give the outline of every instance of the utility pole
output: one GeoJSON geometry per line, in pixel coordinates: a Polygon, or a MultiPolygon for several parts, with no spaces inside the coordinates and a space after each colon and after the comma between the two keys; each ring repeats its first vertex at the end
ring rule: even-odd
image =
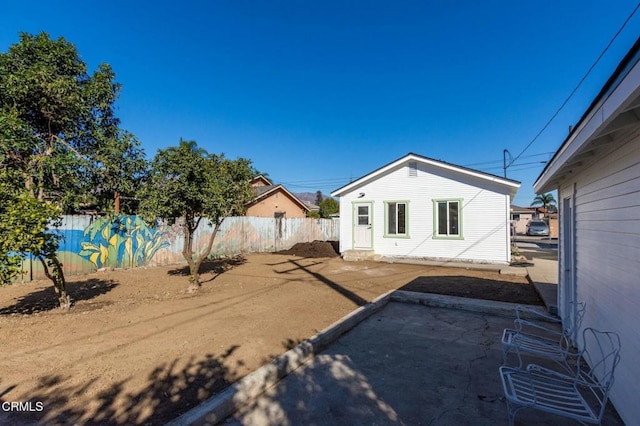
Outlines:
{"type": "Polygon", "coordinates": [[[503,152],[503,164],[504,178],[507,178],[507,169],[511,164],[512,161],[513,163],[513,159],[510,153],[507,149],[504,149],[503,152]],[[508,155],[510,160],[509,164],[507,164],[507,155],[508,155]]]}

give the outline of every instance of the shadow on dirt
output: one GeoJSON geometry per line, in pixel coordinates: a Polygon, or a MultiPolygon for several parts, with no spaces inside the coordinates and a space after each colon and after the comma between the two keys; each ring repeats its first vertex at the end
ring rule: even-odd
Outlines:
{"type": "Polygon", "coordinates": [[[279,274],[286,274],[298,270],[300,270],[310,275],[349,300],[357,306],[363,306],[369,302],[355,293],[345,288],[336,282],[331,280],[319,273],[312,271],[310,267],[320,264],[320,262],[309,265],[304,265],[300,262],[291,259],[287,261],[295,267],[284,271],[274,271],[279,274]]]}
{"type": "Polygon", "coordinates": [[[543,305],[543,302],[532,284],[528,283],[524,284],[512,282],[463,276],[424,276],[417,278],[400,288],[399,290],[438,294],[471,298],[524,304],[543,305]]]}
{"type": "MultiPolygon", "coordinates": [[[[20,314],[25,315],[54,310],[59,307],[58,298],[52,285],[47,287],[20,297],[14,305],[0,309],[0,315],[20,314]]],[[[83,301],[90,300],[107,293],[119,285],[118,283],[111,280],[106,280],[91,278],[86,280],[67,283],[67,290],[74,304],[79,301],[83,301]]]]}
{"type": "Polygon", "coordinates": [[[240,347],[234,344],[220,355],[208,354],[198,360],[192,357],[187,360],[176,359],[162,364],[149,373],[146,386],[135,393],[126,391],[126,380],[113,383],[92,398],[92,403],[82,407],[72,406],[74,396],[90,391],[97,381],[91,379],[82,384],[68,384],[69,377],[62,374],[57,374],[41,377],[37,389],[29,393],[29,401],[41,401],[45,409],[40,412],[11,413],[12,424],[24,424],[32,422],[40,424],[95,424],[108,425],[143,424],[163,424],[177,417],[227,387],[237,379],[237,375],[225,365],[225,361],[240,347]]]}
{"type": "MultiPolygon", "coordinates": [[[[200,274],[212,273],[213,277],[206,280],[202,280],[202,282],[206,282],[214,280],[218,276],[236,267],[244,264],[248,260],[242,255],[238,255],[236,256],[218,259],[204,260],[200,267],[200,274]]],[[[168,271],[168,274],[174,276],[189,276],[190,272],[188,266],[185,266],[168,271]]]]}
{"type": "MultiPolygon", "coordinates": [[[[306,340],[304,339],[299,339],[301,338],[293,339],[289,338],[280,343],[285,350],[285,351],[290,350],[294,348],[306,340]]],[[[265,359],[262,363],[270,362],[271,359],[265,359]]],[[[275,359],[275,356],[271,357],[275,359]]]]}

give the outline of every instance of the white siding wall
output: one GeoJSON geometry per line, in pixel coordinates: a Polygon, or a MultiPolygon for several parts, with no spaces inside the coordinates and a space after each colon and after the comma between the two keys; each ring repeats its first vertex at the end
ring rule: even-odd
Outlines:
{"type": "Polygon", "coordinates": [[[586,313],[583,325],[601,330],[615,331],[620,335],[622,343],[621,360],[615,375],[615,382],[612,392],[612,400],[626,424],[636,424],[640,418],[640,366],[638,362],[640,353],[640,129],[636,128],[622,137],[626,143],[616,142],[616,150],[600,158],[598,162],[566,182],[559,188],[559,200],[572,193],[574,182],[576,186],[575,209],[576,278],[577,300],[586,301],[586,313]]]}
{"type": "Polygon", "coordinates": [[[507,263],[510,259],[510,252],[507,229],[509,205],[509,196],[496,184],[457,173],[449,172],[419,163],[417,176],[411,178],[405,162],[405,167],[399,167],[374,181],[359,187],[340,198],[341,225],[341,251],[352,249],[353,202],[373,202],[373,249],[376,254],[387,256],[406,256],[492,263],[507,263]],[[434,199],[462,199],[462,228],[464,240],[433,239],[434,225],[434,199]],[[385,201],[408,201],[408,226],[409,238],[385,237],[385,201]],[[365,194],[358,199],[360,193],[365,194]]]}

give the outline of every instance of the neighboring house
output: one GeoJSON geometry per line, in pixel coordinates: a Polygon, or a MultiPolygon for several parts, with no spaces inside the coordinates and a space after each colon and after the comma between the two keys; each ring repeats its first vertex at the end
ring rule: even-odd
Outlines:
{"type": "Polygon", "coordinates": [[[549,237],[553,239],[557,239],[559,234],[558,218],[558,214],[556,213],[550,213],[545,217],[545,221],[547,221],[549,228],[550,233],[549,237]]]}
{"type": "Polygon", "coordinates": [[[413,258],[506,264],[510,262],[510,202],[520,186],[519,182],[410,153],[335,191],[330,195],[340,197],[340,252],[347,258],[355,252],[359,256],[373,255],[394,258],[413,258]]]}
{"type": "Polygon", "coordinates": [[[640,88],[640,40],[639,38],[533,185],[538,194],[558,189],[559,225],[559,275],[558,302],[559,313],[565,323],[571,323],[573,316],[571,301],[586,301],[586,311],[582,326],[619,333],[621,340],[621,360],[616,371],[611,396],[616,409],[626,424],[637,424],[640,419],[640,365],[638,358],[640,351],[640,88]]]}
{"type": "Polygon", "coordinates": [[[251,184],[254,188],[256,194],[256,198],[247,204],[245,216],[287,218],[302,218],[306,217],[309,207],[290,192],[283,185],[274,185],[267,179],[261,175],[252,179],[251,184]]]}
{"type": "Polygon", "coordinates": [[[515,205],[511,205],[511,222],[514,226],[517,234],[525,234],[527,225],[532,219],[538,219],[540,215],[537,208],[533,207],[520,207],[515,205]]]}
{"type": "Polygon", "coordinates": [[[320,207],[308,201],[303,201],[303,202],[309,210],[311,212],[315,212],[319,213],[320,207]]]}

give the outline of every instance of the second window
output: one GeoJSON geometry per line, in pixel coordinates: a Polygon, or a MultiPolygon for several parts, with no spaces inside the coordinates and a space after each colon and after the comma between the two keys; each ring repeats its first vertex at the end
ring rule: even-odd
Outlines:
{"type": "Polygon", "coordinates": [[[407,202],[386,202],[386,235],[403,236],[407,235],[407,202]]]}

